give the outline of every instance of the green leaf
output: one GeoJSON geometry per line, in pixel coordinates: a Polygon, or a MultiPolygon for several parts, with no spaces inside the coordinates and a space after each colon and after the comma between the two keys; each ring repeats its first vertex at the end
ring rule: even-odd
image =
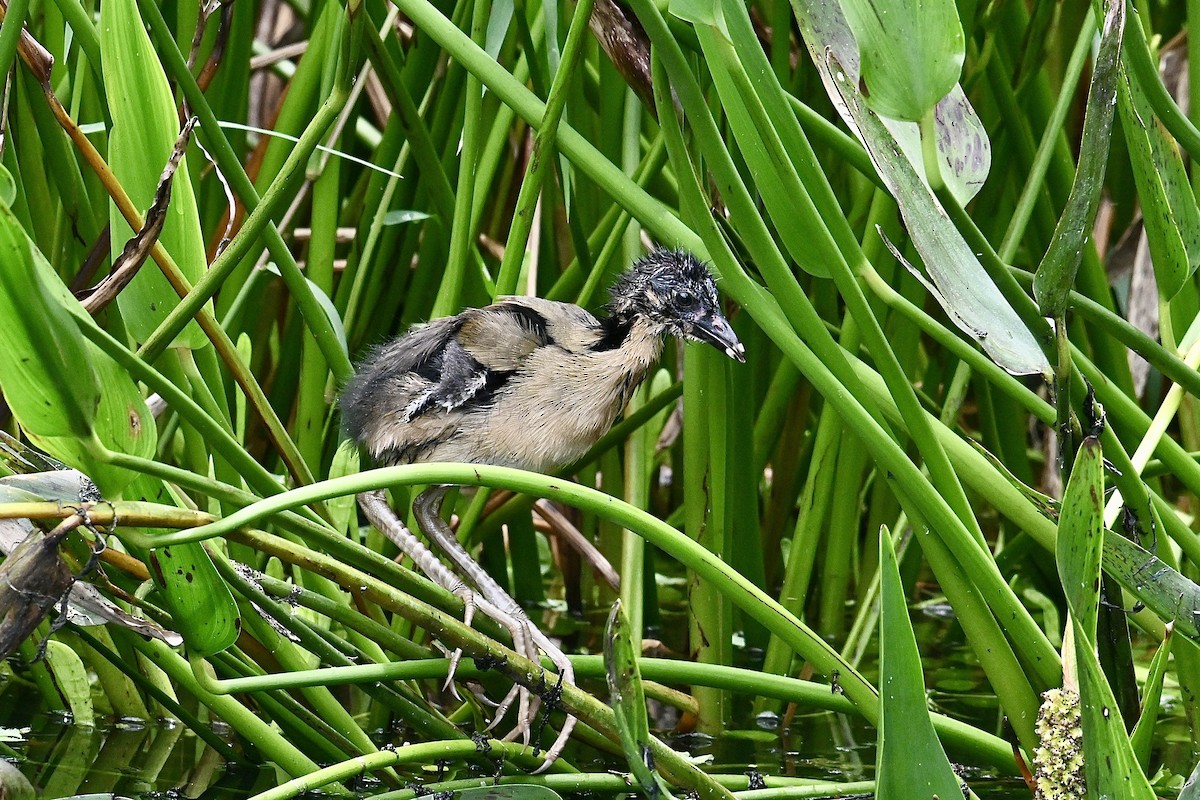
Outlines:
{"type": "Polygon", "coordinates": [[[644,693],[635,649],[619,598],[614,604],[607,622],[604,654],[609,692],[623,749],[632,774],[647,797],[654,798],[660,796],[659,778],[655,769],[644,693]]]}
{"type": "Polygon", "coordinates": [[[51,455],[85,473],[108,498],[115,498],[134,477],[130,471],[110,466],[96,451],[95,442],[112,451],[148,457],[155,452],[158,431],[137,385],[119,365],[94,345],[88,332],[96,327],[7,209],[0,209],[0,252],[10,253],[0,266],[0,317],[10,321],[6,329],[6,346],[0,349],[0,382],[16,417],[31,441],[51,455]]]}
{"type": "Polygon", "coordinates": [[[1174,626],[1168,623],[1162,643],[1155,652],[1143,689],[1142,711],[1130,737],[1133,750],[1143,770],[1148,769],[1153,736],[1160,709],[1160,705],[1164,680],[1170,659],[1172,637],[1174,626]]]}
{"type": "Polygon", "coordinates": [[[962,797],[961,782],[953,770],[933,727],[928,708],[920,654],[908,614],[907,603],[888,529],[880,530],[880,674],[880,712],[877,755],[877,800],[902,800],[962,797]]]}
{"type": "Polygon", "coordinates": [[[880,117],[867,108],[850,80],[850,75],[838,62],[828,63],[832,83],[847,111],[847,119],[866,147],[873,163],[898,205],[913,243],[923,260],[931,281],[925,284],[955,324],[982,347],[998,365],[1013,374],[1049,374],[1049,363],[1032,334],[1009,304],[949,218],[926,182],[908,158],[896,157],[900,146],[880,117]]]}
{"type": "Polygon", "coordinates": [[[1177,144],[1154,113],[1145,91],[1132,70],[1122,72],[1118,87],[1119,113],[1129,152],[1159,296],[1169,301],[1181,290],[1200,264],[1200,212],[1177,144]]]}
{"type": "MultiPolygon", "coordinates": [[[[798,164],[805,152],[811,152],[783,90],[764,55],[744,8],[731,2],[722,2],[718,8],[719,16],[713,25],[696,25],[696,33],[737,142],[780,239],[792,260],[809,274],[822,278],[830,275],[829,264],[844,257],[826,230],[830,228],[810,196],[810,184],[802,179],[801,169],[820,170],[814,163],[798,164]]],[[[826,206],[837,208],[836,200],[830,197],[826,206]]],[[[818,190],[815,176],[811,188],[818,190]]]]}
{"type": "Polygon", "coordinates": [[[1156,800],[1156,796],[1135,755],[1114,695],[1094,653],[1094,648],[1084,640],[1082,624],[1073,619],[1076,635],[1075,648],[1078,665],[1084,741],[1084,761],[1086,778],[1090,797],[1130,800],[1156,800]]]}
{"type": "Polygon", "coordinates": [[[0,165],[0,206],[6,209],[10,208],[15,200],[17,195],[17,188],[16,183],[8,169],[0,165]]]}
{"type": "Polygon", "coordinates": [[[1198,763],[1180,791],[1178,796],[1178,800],[1200,800],[1200,763],[1198,763]]]}
{"type": "Polygon", "coordinates": [[[1124,0],[1107,0],[1104,24],[1090,88],[1077,169],[1066,207],[1056,226],[1049,248],[1034,276],[1033,289],[1042,315],[1057,317],[1065,315],[1070,291],[1074,284],[1084,247],[1089,246],[1105,175],[1113,124],[1125,14],[1124,0]]]}
{"type": "Polygon", "coordinates": [[[956,85],[962,70],[965,52],[964,35],[954,0],[842,0],[842,7],[861,54],[860,86],[867,103],[876,113],[895,119],[919,121],[956,85]]]}
{"type": "Polygon", "coordinates": [[[4,343],[0,350],[0,385],[15,418],[28,433],[48,437],[90,437],[102,394],[92,355],[77,331],[68,309],[53,288],[57,285],[65,295],[67,291],[9,209],[0,210],[0,319],[4,320],[4,343]]]}
{"type": "MultiPolygon", "coordinates": [[[[931,290],[954,323],[982,347],[997,364],[1013,374],[1049,374],[1050,367],[1036,340],[1016,314],[944,211],[925,178],[924,164],[914,123],[883,119],[867,107],[857,89],[859,77],[858,55],[849,26],[836,4],[805,0],[794,0],[804,40],[829,94],[844,121],[865,146],[874,167],[898,205],[913,243],[921,255],[933,284],[931,290]]],[[[974,116],[968,104],[951,96],[948,105],[934,116],[939,141],[945,138],[944,126],[955,126],[959,115],[974,116]]],[[[939,161],[969,160],[990,163],[990,148],[964,148],[960,142],[960,149],[943,153],[939,146],[939,161]]],[[[955,197],[971,196],[978,185],[956,189],[955,197]]],[[[973,170],[962,173],[980,184],[986,173],[973,170]]]]}
{"type": "MultiPolygon", "coordinates": [[[[329,295],[318,285],[310,279],[306,278],[306,282],[310,289],[315,300],[325,314],[331,329],[337,338],[343,352],[348,352],[347,338],[342,318],[329,295]]],[[[270,263],[266,269],[273,274],[282,277],[279,267],[274,263],[270,263]]]]}
{"type": "MultiPolygon", "coordinates": [[[[172,615],[172,628],[183,636],[190,655],[204,657],[223,651],[236,641],[241,627],[240,616],[230,590],[200,542],[154,549],[144,557],[165,605],[172,615]]],[[[142,475],[130,488],[131,495],[146,501],[184,506],[160,480],[142,475]]]]}
{"type": "Polygon", "coordinates": [[[1200,640],[1200,586],[1160,559],[1118,533],[1105,531],[1103,563],[1105,570],[1160,618],[1173,624],[1176,633],[1195,641],[1200,640]]]}
{"type": "Polygon", "coordinates": [[[115,499],[138,475],[125,468],[113,466],[97,455],[93,442],[98,441],[107,450],[148,458],[154,455],[157,442],[157,429],[152,415],[136,384],[122,368],[89,341],[87,345],[100,383],[104,387],[93,423],[94,438],[48,437],[29,432],[30,441],[48,453],[86,474],[106,498],[115,499]]]}
{"type": "Polygon", "coordinates": [[[842,257],[830,236],[826,234],[811,235],[814,226],[824,227],[792,162],[767,114],[765,101],[757,95],[738,54],[725,34],[715,26],[697,26],[696,31],[732,129],[763,201],[788,254],[803,270],[817,277],[829,277],[829,263],[842,257]]]}
{"type": "Polygon", "coordinates": [[[669,13],[678,18],[696,25],[717,26],[719,17],[715,0],[669,0],[669,13]]]}
{"type": "MultiPolygon", "coordinates": [[[[938,161],[942,181],[959,203],[964,206],[979,192],[990,173],[992,150],[986,127],[960,87],[956,84],[948,94],[939,100],[933,115],[938,161]]],[[[857,84],[860,76],[859,51],[852,31],[838,4],[808,0],[794,0],[804,41],[840,114],[850,127],[854,127],[846,110],[837,104],[838,91],[828,67],[834,61],[846,70],[851,82],[857,84]]],[[[931,184],[927,176],[919,125],[915,122],[883,117],[879,120],[891,134],[904,156],[923,182],[931,184]]]]}
{"type": "MultiPolygon", "coordinates": [[[[134,0],[112,0],[101,5],[100,38],[104,83],[113,126],[109,137],[109,160],[111,168],[135,206],[143,211],[151,205],[160,176],[172,152],[180,126],[176,106],[161,66],[143,26],[134,0]]],[[[185,278],[194,285],[207,268],[202,232],[185,157],[174,179],[170,208],[159,242],[172,257],[185,278]]],[[[178,295],[154,263],[148,261],[118,297],[118,304],[125,323],[136,340],[144,341],[179,301],[178,295]]],[[[111,245],[114,258],[120,254],[125,242],[134,234],[114,204],[110,204],[111,245]]],[[[195,349],[208,341],[194,320],[177,337],[173,344],[195,349]]]]}
{"type": "Polygon", "coordinates": [[[1062,501],[1056,546],[1056,557],[1060,579],[1071,615],[1085,633],[1087,643],[1094,645],[1100,592],[1100,570],[1103,542],[1103,457],[1099,439],[1089,436],[1080,447],[1062,501]]]}
{"type": "Polygon", "coordinates": [[[46,661],[54,676],[55,685],[70,709],[75,725],[95,726],[95,715],[87,672],[79,656],[66,644],[51,639],[47,643],[46,654],[46,661]]]}
{"type": "Polygon", "coordinates": [[[1075,640],[1074,651],[1077,666],[1084,740],[1084,760],[1089,796],[1142,800],[1154,800],[1155,795],[1136,757],[1110,685],[1102,670],[1095,652],[1096,625],[1100,598],[1100,572],[1103,547],[1103,455],[1098,439],[1089,436],[1080,447],[1063,498],[1056,548],[1058,570],[1070,611],[1075,640]]]}

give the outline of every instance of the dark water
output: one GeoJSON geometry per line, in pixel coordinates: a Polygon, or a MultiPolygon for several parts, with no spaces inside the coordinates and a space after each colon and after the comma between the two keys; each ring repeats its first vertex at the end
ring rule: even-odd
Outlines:
{"type": "MultiPolygon", "coordinates": [[[[12,751],[8,760],[33,787],[32,797],[49,799],[85,795],[114,795],[142,800],[173,798],[205,798],[239,800],[270,788],[286,778],[272,768],[229,764],[182,726],[109,720],[94,728],[73,725],[67,717],[38,710],[36,693],[28,684],[12,679],[0,683],[0,740],[12,751]]],[[[674,748],[710,758],[707,771],[739,775],[750,773],[840,782],[869,781],[874,777],[875,730],[856,717],[800,708],[787,716],[785,708],[756,717],[751,699],[734,698],[735,729],[716,739],[693,734],[668,739],[674,748]]],[[[913,614],[925,661],[931,707],[1003,737],[1007,735],[999,708],[974,655],[966,648],[953,622],[933,609],[913,614]]],[[[1176,775],[1190,772],[1190,735],[1180,707],[1168,688],[1158,731],[1155,763],[1164,762],[1176,775]]],[[[1023,781],[965,767],[961,773],[979,797],[994,800],[1031,797],[1023,781]]],[[[587,755],[573,760],[580,769],[600,772],[626,769],[618,762],[587,764],[587,755]]],[[[674,711],[651,708],[665,734],[674,722],[674,711]]],[[[875,681],[875,653],[864,653],[864,673],[875,681]]],[[[0,774],[1,798],[21,797],[0,774]]],[[[663,630],[677,631],[683,620],[664,619],[663,630]]],[[[754,662],[754,652],[745,650],[738,655],[747,664],[754,662]]],[[[402,737],[382,737],[380,743],[401,744],[402,737]]],[[[234,739],[218,725],[214,729],[232,743],[234,739]]],[[[411,776],[405,780],[429,780],[428,774],[411,776]]],[[[601,685],[588,685],[593,692],[603,693],[601,685]]]]}
{"type": "MultiPolygon", "coordinates": [[[[239,800],[273,787],[282,779],[274,769],[229,765],[182,726],[117,724],[93,728],[72,725],[60,717],[38,713],[20,741],[8,743],[22,756],[15,766],[34,788],[34,797],[49,799],[83,795],[113,795],[141,800],[165,800],[169,798],[211,798],[215,800],[239,800]]],[[[795,716],[786,735],[758,728],[730,733],[717,739],[694,735],[671,739],[672,747],[713,758],[708,770],[742,775],[753,769],[763,774],[843,782],[870,780],[874,771],[874,732],[856,719],[824,712],[795,716]]],[[[1014,798],[1030,796],[1022,784],[969,773],[965,776],[981,798],[1014,798]]],[[[577,765],[584,769],[621,769],[618,764],[577,765]]]]}

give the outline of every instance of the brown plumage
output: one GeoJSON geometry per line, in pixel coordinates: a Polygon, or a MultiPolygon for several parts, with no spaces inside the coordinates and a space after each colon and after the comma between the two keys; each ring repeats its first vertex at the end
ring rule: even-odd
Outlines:
{"type": "Polygon", "coordinates": [[[485,463],[547,472],[575,461],[610,428],[661,352],[664,333],[704,340],[742,361],[743,348],[722,315],[712,277],[694,257],[682,251],[657,250],[639,260],[613,287],[609,316],[600,320],[576,305],[535,298],[514,297],[421,326],[373,351],[345,390],[340,404],[347,433],[377,462],[388,465],[435,461],[485,463]]]}

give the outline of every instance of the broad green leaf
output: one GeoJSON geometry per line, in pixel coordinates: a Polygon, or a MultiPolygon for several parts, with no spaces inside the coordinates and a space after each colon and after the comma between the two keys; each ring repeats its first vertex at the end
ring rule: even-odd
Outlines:
{"type": "Polygon", "coordinates": [[[1112,131],[1125,17],[1124,0],[1108,0],[1103,29],[1090,88],[1076,174],[1066,207],[1056,226],[1049,248],[1035,274],[1033,288],[1041,313],[1047,316],[1060,317],[1066,312],[1069,297],[1085,246],[1091,247],[1092,231],[1103,185],[1112,131]]]}
{"type": "Polygon", "coordinates": [[[962,70],[965,47],[962,27],[954,0],[842,0],[842,9],[857,41],[861,58],[860,84],[868,105],[878,114],[895,119],[918,121],[925,117],[956,85],[962,70]]]}
{"type": "Polygon", "coordinates": [[[1070,612],[1074,633],[1084,739],[1084,763],[1090,797],[1129,800],[1154,800],[1155,795],[1136,757],[1110,685],[1102,670],[1095,652],[1096,625],[1100,598],[1100,573],[1103,544],[1103,457],[1099,441],[1089,436],[1080,447],[1063,498],[1056,548],[1058,570],[1070,612]]]}
{"type": "Polygon", "coordinates": [[[960,780],[954,772],[933,727],[927,702],[921,658],[909,616],[907,603],[888,529],[880,530],[880,707],[876,771],[877,800],[910,800],[914,798],[950,798],[962,796],[960,780]]]}
{"type": "MultiPolygon", "coordinates": [[[[157,441],[157,429],[153,418],[137,386],[125,371],[109,357],[89,342],[86,347],[90,352],[97,376],[104,387],[93,423],[95,438],[108,450],[148,458],[153,456],[157,441]]],[[[138,474],[112,465],[98,457],[90,440],[73,437],[44,437],[28,431],[30,441],[48,453],[83,472],[94,482],[105,498],[116,498],[138,474]]]]}
{"type": "Polygon", "coordinates": [[[1103,458],[1099,440],[1089,436],[1080,447],[1062,501],[1056,546],[1056,562],[1069,610],[1076,623],[1085,631],[1088,645],[1095,643],[1100,586],[1100,567],[1103,543],[1103,458]]]}
{"type": "MultiPolygon", "coordinates": [[[[109,164],[135,206],[144,212],[151,205],[160,175],[173,150],[180,127],[177,109],[161,66],[143,26],[135,0],[114,0],[101,4],[100,37],[104,83],[113,126],[109,137],[109,164]]],[[[159,240],[189,282],[195,284],[207,269],[205,250],[196,205],[185,158],[175,177],[167,220],[159,240]]],[[[152,260],[147,262],[117,298],[122,317],[135,340],[145,340],[179,301],[178,295],[152,260]]],[[[135,234],[113,203],[110,207],[111,243],[113,258],[120,254],[125,242],[135,234]]],[[[204,345],[208,341],[194,320],[177,336],[174,345],[192,348],[204,345]]]]}
{"type": "Polygon", "coordinates": [[[1075,649],[1078,663],[1084,742],[1084,763],[1089,796],[1103,800],[1157,800],[1157,796],[1152,788],[1135,755],[1114,695],[1090,644],[1085,644],[1082,627],[1077,620],[1073,620],[1076,633],[1075,649]]]}
{"type": "Polygon", "coordinates": [[[95,726],[95,715],[87,672],[79,656],[66,644],[51,639],[47,644],[45,656],[54,677],[55,684],[71,711],[74,723],[78,725],[95,726]]]}
{"type": "Polygon", "coordinates": [[[11,321],[6,330],[6,346],[0,349],[0,380],[15,415],[32,442],[51,455],[86,474],[106,496],[114,499],[135,475],[127,470],[114,468],[97,455],[96,442],[113,451],[146,457],[153,455],[157,441],[157,429],[135,382],[109,357],[92,344],[87,331],[96,327],[7,209],[0,209],[0,248],[12,254],[0,264],[0,316],[11,321]],[[62,424],[67,414],[78,414],[86,424],[67,426],[62,424]]]}
{"type": "Polygon", "coordinates": [[[55,285],[67,292],[9,209],[3,207],[0,211],[0,319],[4,320],[4,340],[0,350],[0,385],[15,418],[29,434],[50,437],[87,437],[91,435],[101,397],[100,385],[91,352],[77,331],[68,309],[61,303],[54,290],[55,285]]]}
{"type": "MultiPolygon", "coordinates": [[[[172,628],[182,636],[191,655],[203,657],[222,651],[232,645],[240,631],[240,616],[230,590],[201,543],[189,543],[156,549],[141,555],[149,568],[164,604],[172,614],[172,628]]],[[[142,475],[129,489],[130,498],[172,505],[183,505],[162,481],[142,475]]]]}
{"type": "Polygon", "coordinates": [[[866,105],[858,91],[857,55],[851,52],[843,62],[848,29],[845,21],[830,4],[794,0],[806,43],[838,111],[867,150],[876,169],[898,205],[912,241],[921,256],[932,283],[926,284],[955,324],[982,347],[997,364],[1012,374],[1049,374],[1049,363],[1034,337],[1014,311],[949,218],[916,165],[922,160],[906,158],[889,125],[866,105]]]}
{"type": "Polygon", "coordinates": [[[660,796],[659,782],[651,749],[648,718],[637,656],[619,598],[613,605],[606,627],[604,654],[609,692],[624,753],[632,775],[646,796],[652,798],[660,796]]]}

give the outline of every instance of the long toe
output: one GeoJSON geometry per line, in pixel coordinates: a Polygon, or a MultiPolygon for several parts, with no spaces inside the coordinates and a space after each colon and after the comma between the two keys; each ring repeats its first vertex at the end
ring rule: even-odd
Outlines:
{"type": "MultiPolygon", "coordinates": [[[[565,686],[576,687],[573,667],[568,657],[556,644],[538,630],[534,629],[534,638],[537,644],[556,666],[559,672],[558,684],[547,689],[547,698],[545,713],[548,717],[558,704],[565,686]]],[[[568,714],[554,742],[546,752],[545,761],[533,774],[542,772],[550,767],[563,751],[576,724],[576,718],[568,714]]]]}
{"type": "MultiPolygon", "coordinates": [[[[515,699],[522,694],[528,695],[528,690],[518,684],[514,684],[506,696],[501,700],[499,704],[494,704],[496,712],[486,729],[488,731],[493,730],[502,720],[507,713],[515,699]]],[[[526,698],[522,696],[521,705],[523,708],[527,702],[526,698]]]]}

